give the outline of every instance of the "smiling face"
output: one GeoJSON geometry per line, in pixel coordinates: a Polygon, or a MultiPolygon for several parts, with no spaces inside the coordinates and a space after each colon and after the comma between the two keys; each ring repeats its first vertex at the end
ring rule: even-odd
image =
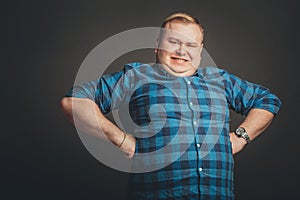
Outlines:
{"type": "Polygon", "coordinates": [[[200,64],[201,57],[201,53],[203,46],[202,42],[203,40],[203,35],[200,30],[198,24],[177,22],[174,21],[167,24],[161,37],[159,41],[157,52],[157,60],[168,73],[174,76],[182,77],[183,76],[189,76],[194,74],[200,64]]]}

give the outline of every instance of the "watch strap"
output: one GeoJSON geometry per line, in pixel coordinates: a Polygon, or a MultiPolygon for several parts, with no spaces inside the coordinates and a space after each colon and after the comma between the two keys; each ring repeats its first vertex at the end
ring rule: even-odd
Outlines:
{"type": "Polygon", "coordinates": [[[239,137],[243,138],[246,142],[248,145],[251,141],[250,138],[246,130],[244,130],[246,129],[242,127],[238,127],[235,132],[235,134],[239,137]]]}

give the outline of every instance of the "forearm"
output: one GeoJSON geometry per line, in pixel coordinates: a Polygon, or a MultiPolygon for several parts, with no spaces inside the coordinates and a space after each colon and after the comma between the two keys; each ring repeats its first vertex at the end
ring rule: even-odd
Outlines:
{"type": "Polygon", "coordinates": [[[244,127],[246,130],[251,140],[255,139],[258,135],[259,135],[270,125],[272,120],[274,116],[274,114],[268,111],[261,109],[251,109],[244,121],[240,124],[240,127],[244,127]]]}
{"type": "Polygon", "coordinates": [[[127,153],[130,152],[130,155],[127,156],[131,157],[135,147],[135,138],[130,135],[126,134],[126,141],[122,144],[123,138],[125,133],[103,115],[96,103],[89,99],[68,97],[66,97],[61,100],[61,107],[64,113],[65,113],[69,120],[76,124],[76,127],[81,131],[85,133],[93,135],[102,139],[108,140],[119,147],[122,143],[121,150],[127,153]]]}
{"type": "MultiPolygon", "coordinates": [[[[274,114],[268,111],[261,109],[251,109],[248,114],[244,121],[238,126],[240,127],[244,127],[247,132],[249,136],[251,141],[261,134],[270,124],[273,118],[274,118],[274,114]]],[[[237,153],[243,149],[246,144],[246,141],[242,138],[238,138],[233,132],[231,133],[230,134],[230,139],[232,143],[233,154],[237,153]]]]}

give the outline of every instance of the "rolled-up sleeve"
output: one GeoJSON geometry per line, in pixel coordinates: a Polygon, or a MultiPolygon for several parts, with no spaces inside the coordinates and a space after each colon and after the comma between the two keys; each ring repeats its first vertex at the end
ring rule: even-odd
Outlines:
{"type": "Polygon", "coordinates": [[[130,83],[127,76],[123,76],[133,67],[129,65],[125,65],[124,69],[122,71],[102,76],[102,77],[95,81],[86,82],[81,85],[75,85],[67,92],[66,97],[85,98],[89,99],[95,102],[99,107],[102,113],[106,114],[107,113],[114,109],[117,109],[121,104],[127,97],[128,90],[130,87],[130,83]]]}
{"type": "Polygon", "coordinates": [[[267,88],[263,86],[249,82],[250,81],[243,80],[236,76],[225,72],[224,77],[225,75],[225,87],[227,98],[227,100],[230,105],[231,109],[243,115],[247,115],[250,110],[254,108],[263,109],[268,111],[276,115],[280,109],[281,103],[280,99],[267,88]]]}

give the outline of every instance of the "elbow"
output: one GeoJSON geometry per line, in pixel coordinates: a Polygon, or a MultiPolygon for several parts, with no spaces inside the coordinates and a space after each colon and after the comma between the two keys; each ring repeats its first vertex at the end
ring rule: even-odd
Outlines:
{"type": "Polygon", "coordinates": [[[74,123],[73,119],[72,108],[73,110],[72,105],[72,97],[63,97],[60,101],[60,107],[65,116],[69,119],[68,120],[74,123]]]}
{"type": "Polygon", "coordinates": [[[60,101],[60,108],[63,110],[69,107],[71,105],[69,104],[73,102],[70,102],[70,97],[63,97],[60,101]]]}
{"type": "Polygon", "coordinates": [[[69,97],[63,97],[60,101],[60,106],[61,110],[65,112],[66,111],[70,111],[68,110],[72,109],[72,99],[69,97]]]}

